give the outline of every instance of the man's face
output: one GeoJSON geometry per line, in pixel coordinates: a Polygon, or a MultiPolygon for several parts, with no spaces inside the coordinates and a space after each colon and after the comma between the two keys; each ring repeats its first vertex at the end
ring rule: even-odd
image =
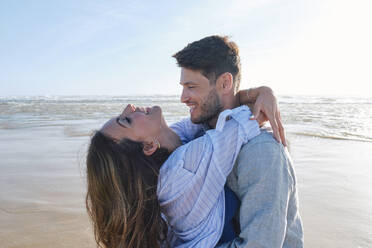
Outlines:
{"type": "Polygon", "coordinates": [[[190,118],[193,123],[207,123],[217,118],[222,109],[221,101],[214,84],[210,84],[209,80],[202,73],[198,71],[188,69],[181,67],[181,76],[180,83],[183,87],[181,98],[181,102],[185,103],[190,109],[190,118]]]}

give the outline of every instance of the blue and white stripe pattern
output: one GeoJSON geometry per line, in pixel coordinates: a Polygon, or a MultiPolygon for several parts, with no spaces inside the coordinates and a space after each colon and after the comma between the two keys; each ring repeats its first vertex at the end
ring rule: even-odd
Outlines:
{"type": "MultiPolygon", "coordinates": [[[[225,110],[220,115],[215,129],[207,131],[205,135],[194,140],[176,149],[162,166],[160,172],[157,193],[161,208],[174,236],[171,239],[171,247],[215,247],[222,233],[224,220],[224,187],[226,179],[234,164],[242,145],[258,135],[260,131],[256,121],[249,120],[251,113],[248,107],[242,106],[231,110],[225,110]]],[[[190,132],[197,132],[199,127],[193,126],[190,132]]]]}

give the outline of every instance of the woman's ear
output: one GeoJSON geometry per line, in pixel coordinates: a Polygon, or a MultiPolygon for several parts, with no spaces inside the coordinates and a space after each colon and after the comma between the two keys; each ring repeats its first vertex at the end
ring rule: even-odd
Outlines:
{"type": "Polygon", "coordinates": [[[158,149],[158,144],[153,141],[149,142],[145,142],[144,144],[143,151],[145,155],[150,156],[158,149]]]}

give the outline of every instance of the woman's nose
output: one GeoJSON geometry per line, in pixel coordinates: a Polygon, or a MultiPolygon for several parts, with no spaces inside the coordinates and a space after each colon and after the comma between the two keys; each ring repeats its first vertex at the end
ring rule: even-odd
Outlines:
{"type": "Polygon", "coordinates": [[[128,104],[125,108],[122,113],[122,115],[127,115],[135,111],[135,106],[132,104],[128,104]]]}

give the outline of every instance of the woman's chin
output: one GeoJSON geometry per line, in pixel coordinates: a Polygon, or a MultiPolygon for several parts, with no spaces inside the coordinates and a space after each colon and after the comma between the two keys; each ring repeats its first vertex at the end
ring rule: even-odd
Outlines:
{"type": "Polygon", "coordinates": [[[148,114],[151,115],[158,116],[162,118],[163,117],[162,112],[162,111],[161,107],[157,106],[153,106],[149,111],[148,114]]]}

